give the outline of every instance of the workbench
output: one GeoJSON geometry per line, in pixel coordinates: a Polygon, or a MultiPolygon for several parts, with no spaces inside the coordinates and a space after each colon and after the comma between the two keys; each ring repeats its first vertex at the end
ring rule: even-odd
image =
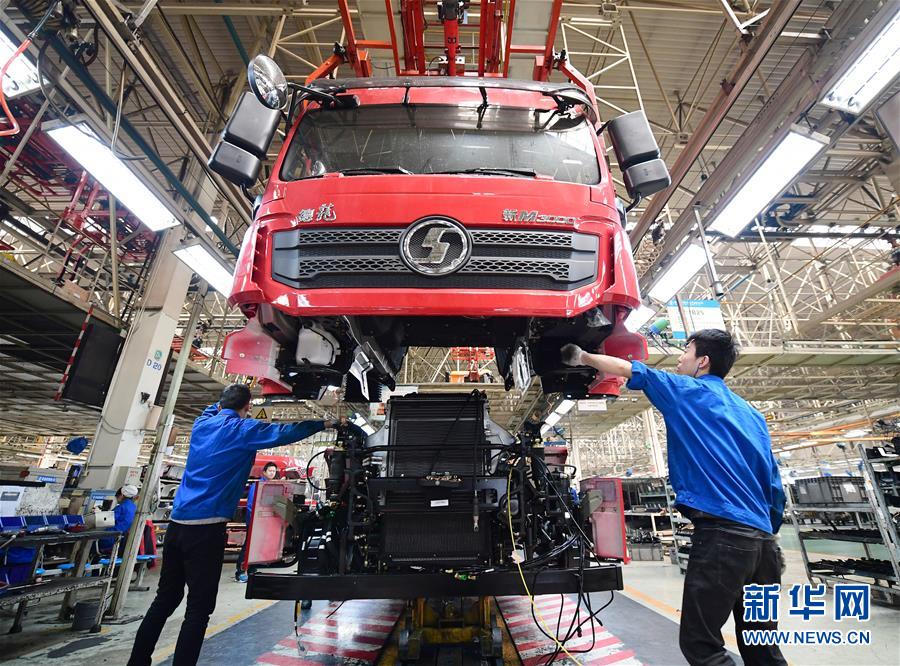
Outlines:
{"type": "Polygon", "coordinates": [[[29,582],[19,585],[10,586],[0,598],[0,607],[18,605],[16,616],[9,633],[19,633],[22,629],[22,623],[28,602],[65,593],[59,616],[60,621],[67,620],[72,609],[75,594],[82,589],[103,588],[95,624],[91,631],[99,631],[104,610],[102,601],[106,596],[115,576],[115,564],[121,538],[121,532],[102,530],[89,530],[77,532],[50,532],[23,534],[6,543],[6,547],[33,548],[34,553],[30,566],[29,582]],[[73,546],[71,558],[75,565],[55,580],[44,582],[34,582],[45,547],[69,544],[73,546]],[[90,577],[84,575],[89,562],[92,546],[99,538],[116,538],[109,558],[110,564],[102,575],[90,577]]]}

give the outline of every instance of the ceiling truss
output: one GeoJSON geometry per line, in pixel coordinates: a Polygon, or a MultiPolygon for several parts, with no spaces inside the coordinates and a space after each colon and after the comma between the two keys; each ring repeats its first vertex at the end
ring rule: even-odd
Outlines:
{"type": "MultiPolygon", "coordinates": [[[[682,244],[695,238],[695,206],[706,214],[745,176],[753,155],[798,118],[830,137],[829,147],[759,221],[735,239],[710,236],[720,277],[727,287],[722,312],[745,348],[816,348],[818,341],[867,343],[880,349],[898,342],[898,271],[891,272],[891,251],[898,246],[898,151],[871,113],[852,120],[815,105],[825,73],[838,66],[843,41],[860,30],[877,2],[788,2],[696,0],[677,4],[655,0],[562,3],[554,45],[592,82],[605,115],[644,108],[678,184],[633,211],[638,265],[645,287],[682,244]]],[[[298,4],[158,1],[138,30],[124,21],[120,8],[138,11],[140,4],[85,0],[81,37],[99,33],[98,55],[84,70],[100,89],[94,89],[49,47],[42,56],[54,103],[22,101],[35,126],[64,112],[85,114],[94,125],[111,128],[117,114],[135,130],[118,137],[121,152],[140,156],[139,136],[159,158],[160,166],[141,159],[139,165],[180,210],[191,212],[189,197],[173,189],[164,169],[176,175],[189,195],[207,187],[216,193],[214,209],[195,215],[192,229],[226,252],[239,245],[250,216],[245,197],[201,168],[245,82],[246,57],[264,51],[276,59],[292,80],[304,81],[349,40],[338,2],[314,0],[298,4]]],[[[71,185],[46,189],[13,145],[3,147],[4,213],[0,233],[6,259],[51,286],[62,277],[64,287],[126,327],[139,303],[154,248],[129,253],[127,235],[112,242],[108,215],[95,221],[108,230],[73,259],[72,246],[79,232],[63,220],[73,194],[71,185]]],[[[862,368],[764,365],[738,369],[732,382],[738,391],[773,408],[786,425],[847,405],[900,397],[896,365],[862,368]]],[[[58,380],[48,374],[29,387],[13,375],[37,370],[0,362],[1,384],[26,397],[37,418],[30,429],[12,414],[0,415],[0,431],[20,438],[91,431],[97,414],[80,417],[38,407],[58,380]]],[[[402,30],[398,3],[358,0],[346,6],[354,38],[369,51],[374,76],[392,75],[398,63],[389,45],[402,30]]],[[[204,351],[195,371],[213,378],[178,415],[184,421],[222,382],[221,346],[225,334],[242,326],[244,319],[213,293],[205,301],[201,330],[180,332],[204,351]]],[[[442,390],[469,390],[438,384],[455,366],[446,349],[413,349],[401,371],[402,383],[442,390]]],[[[513,429],[534,410],[545,411],[553,401],[533,388],[522,396],[485,384],[497,422],[513,429]]],[[[600,416],[578,415],[576,439],[591,452],[593,437],[647,408],[629,393],[600,416]]],[[[510,45],[545,42],[550,3],[518,1],[510,45]]],[[[471,2],[469,23],[459,34],[462,52],[470,63],[478,43],[480,2],[471,2]]],[[[28,25],[14,3],[1,3],[3,24],[19,37],[28,25]]],[[[530,78],[534,55],[511,51],[510,76],[530,78]]],[[[701,274],[682,292],[685,297],[709,297],[709,278],[701,274]]],[[[320,415],[330,407],[304,405],[280,416],[320,415]]],[[[426,57],[441,54],[441,40],[425,31],[426,57]]],[[[425,2],[425,19],[437,23],[435,3],[425,2]]],[[[623,432],[641,433],[635,418],[623,432]]],[[[56,166],[78,176],[72,164],[56,166]]]]}

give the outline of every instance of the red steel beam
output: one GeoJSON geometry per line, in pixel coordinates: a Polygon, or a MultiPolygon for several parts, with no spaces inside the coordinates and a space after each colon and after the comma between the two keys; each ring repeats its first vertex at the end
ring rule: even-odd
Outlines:
{"type": "Polygon", "coordinates": [[[544,46],[513,45],[508,48],[510,53],[527,54],[539,55],[543,55],[544,51],[544,46]]]}
{"type": "Polygon", "coordinates": [[[392,44],[389,42],[373,40],[357,40],[356,45],[360,47],[388,50],[392,48],[392,44]]]}
{"type": "Polygon", "coordinates": [[[589,98],[595,110],[599,113],[593,84],[580,71],[570,64],[568,58],[560,58],[556,66],[557,70],[563,74],[573,83],[583,90],[589,98]]]}
{"type": "Polygon", "coordinates": [[[516,0],[509,0],[507,23],[507,30],[505,44],[505,48],[503,70],[503,76],[508,77],[511,54],[511,44],[515,14],[515,8],[516,0]]]}
{"type": "Polygon", "coordinates": [[[390,38],[390,47],[392,51],[396,75],[400,76],[400,66],[398,50],[398,45],[395,28],[393,14],[392,4],[391,0],[385,0],[385,9],[388,22],[390,38]]]}
{"type": "Polygon", "coordinates": [[[400,0],[400,13],[403,44],[404,70],[408,71],[418,69],[417,64],[417,51],[415,39],[415,0],[400,0]]]}
{"type": "Polygon", "coordinates": [[[406,0],[405,2],[408,18],[407,22],[404,26],[404,54],[407,59],[407,69],[418,70],[419,74],[424,75],[426,71],[425,49],[424,45],[425,31],[424,6],[422,0],[406,0]]]}
{"type": "Polygon", "coordinates": [[[345,60],[342,56],[335,54],[331,56],[317,68],[306,78],[305,83],[308,84],[313,81],[327,76],[336,70],[345,60]]]}
{"type": "Polygon", "coordinates": [[[551,9],[547,37],[543,51],[543,60],[536,62],[533,79],[540,81],[547,81],[551,70],[553,66],[553,47],[558,28],[563,0],[554,0],[551,9]]]}
{"type": "Polygon", "coordinates": [[[348,0],[338,0],[338,5],[347,41],[346,45],[347,59],[349,63],[353,68],[357,76],[364,77],[371,74],[371,65],[367,61],[367,55],[364,51],[360,51],[356,38],[349,7],[348,0]]]}
{"type": "Polygon", "coordinates": [[[487,73],[497,73],[500,69],[500,51],[502,18],[498,0],[482,0],[480,23],[479,76],[483,76],[487,73]]]}
{"type": "Polygon", "coordinates": [[[488,3],[486,0],[482,0],[480,8],[479,33],[478,66],[478,75],[483,76],[485,72],[485,66],[487,43],[487,34],[486,30],[487,26],[488,3]]]}

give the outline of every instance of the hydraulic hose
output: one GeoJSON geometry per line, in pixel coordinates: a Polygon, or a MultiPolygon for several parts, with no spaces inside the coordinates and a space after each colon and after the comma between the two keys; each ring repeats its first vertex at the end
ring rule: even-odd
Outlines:
{"type": "MultiPolygon", "coordinates": [[[[2,88],[2,81],[5,77],[8,70],[16,59],[30,46],[33,40],[42,29],[53,14],[60,2],[53,2],[48,8],[43,16],[26,38],[8,59],[0,69],[0,104],[8,122],[10,127],[0,131],[0,137],[16,136],[20,131],[20,126],[17,120],[10,110],[5,94],[2,88]]],[[[40,71],[38,75],[40,78],[40,71]]]]}

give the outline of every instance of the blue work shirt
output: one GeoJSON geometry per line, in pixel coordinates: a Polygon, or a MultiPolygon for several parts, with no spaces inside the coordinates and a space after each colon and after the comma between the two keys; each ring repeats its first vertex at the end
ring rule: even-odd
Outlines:
{"type": "Polygon", "coordinates": [[[291,444],[323,430],[324,421],[308,421],[286,424],[272,424],[250,418],[241,418],[236,411],[213,405],[205,409],[192,428],[188,457],[181,484],[176,493],[171,519],[176,521],[200,520],[216,518],[230,519],[234,514],[258,450],[291,444]]]}
{"type": "MultiPolygon", "coordinates": [[[[122,533],[122,543],[120,543],[120,549],[134,520],[137,508],[134,502],[131,498],[125,498],[114,508],[114,512],[115,523],[113,527],[107,528],[107,531],[116,531],[122,533]]],[[[111,550],[115,542],[115,538],[105,538],[98,541],[99,548],[104,551],[111,550]]]]}
{"type": "Polygon", "coordinates": [[[678,504],[775,534],[781,526],[785,497],[764,416],[730,390],[721,378],[710,374],[695,378],[652,369],[637,361],[632,361],[632,378],[627,383],[628,388],[642,390],[651,402],[663,415],[667,429],[669,474],[678,504]]]}

